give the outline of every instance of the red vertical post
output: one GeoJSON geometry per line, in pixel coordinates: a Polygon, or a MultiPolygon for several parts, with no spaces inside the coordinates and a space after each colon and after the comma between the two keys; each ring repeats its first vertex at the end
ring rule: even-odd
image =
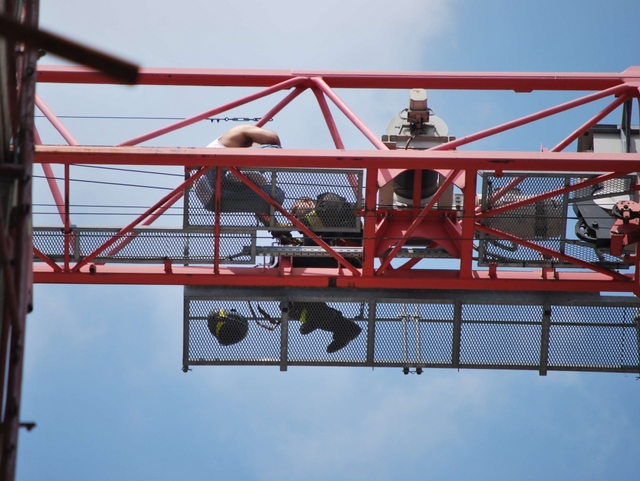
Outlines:
{"type": "MultiPolygon", "coordinates": [[[[635,278],[635,285],[634,294],[640,298],[640,246],[636,243],[635,256],[635,263],[634,261],[635,270],[634,274],[635,278]]],[[[640,85],[635,83],[636,88],[634,93],[636,96],[638,111],[640,117],[640,85]]],[[[634,201],[639,202],[638,193],[636,192],[633,199],[634,201]]],[[[636,177],[640,176],[640,172],[636,172],[636,177]]],[[[640,342],[640,339],[637,341],[640,342]]]]}
{"type": "Polygon", "coordinates": [[[220,221],[221,199],[221,192],[222,170],[221,166],[216,166],[216,173],[215,196],[215,209],[214,232],[214,274],[219,274],[220,272],[219,266],[220,262],[220,221]]]}
{"type": "Polygon", "coordinates": [[[366,173],[365,200],[364,211],[363,246],[363,260],[362,264],[363,274],[365,277],[374,275],[374,267],[376,243],[376,231],[377,215],[376,211],[377,203],[377,195],[378,189],[377,184],[378,170],[373,168],[367,168],[366,173]]]}
{"type": "Polygon", "coordinates": [[[71,243],[70,220],[69,210],[70,202],[70,168],[68,164],[65,164],[64,169],[64,268],[65,272],[69,271],[71,243]]]}
{"type": "Polygon", "coordinates": [[[460,268],[459,277],[466,279],[471,278],[472,272],[472,261],[474,249],[474,236],[476,187],[477,179],[477,172],[472,169],[465,170],[465,183],[463,207],[462,232],[460,268]]]}

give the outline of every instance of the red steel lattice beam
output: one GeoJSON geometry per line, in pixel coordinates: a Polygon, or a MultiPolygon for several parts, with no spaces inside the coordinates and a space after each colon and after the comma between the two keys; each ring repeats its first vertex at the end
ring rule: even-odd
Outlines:
{"type": "MultiPolygon", "coordinates": [[[[150,85],[194,85],[264,87],[261,91],[122,143],[118,147],[38,146],[36,160],[43,163],[77,164],[205,166],[196,175],[202,175],[208,168],[229,169],[256,193],[291,221],[295,228],[309,235],[306,228],[236,169],[244,167],[289,168],[319,167],[364,169],[366,173],[364,208],[363,269],[355,269],[327,244],[318,243],[344,267],[320,270],[288,268],[259,270],[224,268],[216,257],[213,270],[175,266],[171,269],[137,266],[133,271],[123,266],[99,266],[89,275],[87,266],[110,245],[115,253],[131,238],[133,227],[141,222],[150,223],[182,195],[183,183],[101,247],[65,273],[48,265],[37,265],[36,280],[43,282],[117,282],[124,279],[136,283],[234,285],[277,285],[336,286],[392,288],[471,289],[501,288],[519,290],[601,290],[636,292],[639,280],[637,273],[620,274],[520,239],[518,243],[564,260],[589,271],[576,273],[556,272],[551,280],[540,270],[507,273],[472,269],[475,232],[482,231],[516,242],[511,236],[475,223],[478,219],[515,209],[589,185],[640,171],[640,157],[636,154],[595,154],[558,152],[577,137],[629,98],[637,97],[640,68],[632,67],[618,74],[421,73],[337,72],[226,70],[142,69],[138,83],[150,85]],[[415,88],[484,89],[526,92],[537,90],[595,90],[591,94],[440,145],[427,151],[390,151],[340,98],[334,88],[415,88]],[[406,169],[430,169],[446,174],[457,171],[447,182],[455,181],[465,195],[462,219],[454,226],[448,217],[438,232],[447,232],[460,251],[459,268],[448,271],[415,268],[419,260],[410,260],[400,269],[392,269],[389,262],[412,232],[398,236],[389,256],[376,272],[374,261],[378,241],[377,234],[392,226],[375,207],[378,188],[406,169]],[[312,89],[337,150],[264,150],[138,147],[132,146],[251,101],[290,88],[295,89],[275,105],[257,125],[262,125],[308,88],[312,89]],[[464,152],[451,149],[613,95],[620,96],[569,135],[550,152],[464,152]],[[548,192],[483,213],[476,209],[475,196],[478,171],[504,171],[609,173],[575,186],[548,192]],[[327,97],[378,150],[346,150],[327,103],[327,97]]],[[[112,83],[102,75],[85,68],[42,66],[39,70],[41,82],[93,83],[112,83]]],[[[409,229],[420,222],[420,209],[414,209],[417,215],[409,229]]],[[[219,215],[215,227],[216,239],[220,236],[219,215]]]]}

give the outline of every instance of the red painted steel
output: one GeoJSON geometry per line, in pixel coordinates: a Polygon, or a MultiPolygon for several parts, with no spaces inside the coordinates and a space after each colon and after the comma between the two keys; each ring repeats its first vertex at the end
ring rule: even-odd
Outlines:
{"type": "Polygon", "coordinates": [[[376,201],[377,189],[378,170],[374,168],[368,168],[366,172],[365,187],[363,239],[363,276],[368,277],[372,277],[374,272],[376,245],[375,237],[377,225],[376,201]]]}
{"type": "Polygon", "coordinates": [[[258,121],[255,125],[259,127],[263,127],[268,121],[278,113],[292,101],[307,89],[304,87],[297,87],[268,112],[258,121]]]}
{"type": "Polygon", "coordinates": [[[42,164],[42,168],[51,192],[57,209],[59,213],[62,222],[65,223],[66,213],[66,209],[64,200],[57,183],[55,177],[53,170],[50,164],[42,164]]]}
{"type": "MultiPolygon", "coordinates": [[[[322,239],[317,237],[310,228],[288,212],[288,211],[275,201],[259,188],[242,173],[234,167],[228,166],[228,170],[232,173],[248,186],[260,197],[271,205],[289,220],[294,227],[305,235],[315,239],[316,244],[321,247],[326,251],[344,267],[354,275],[359,276],[359,271],[354,267],[342,256],[333,249],[322,239]]],[[[217,194],[221,191],[218,189],[217,194]]]]}
{"type": "Polygon", "coordinates": [[[614,171],[620,173],[635,171],[638,166],[640,154],[608,153],[546,152],[490,151],[415,151],[402,149],[381,151],[375,150],[356,150],[338,151],[334,150],[274,149],[216,149],[180,147],[103,147],[85,146],[36,146],[36,163],[65,164],[122,165],[187,166],[222,166],[280,168],[307,168],[311,165],[332,168],[356,169],[369,168],[383,169],[391,165],[397,165],[404,170],[420,168],[462,170],[484,170],[546,172],[562,171],[591,172],[614,171]]]}
{"type": "Polygon", "coordinates": [[[567,102],[509,122],[463,137],[457,139],[431,148],[430,150],[451,150],[460,146],[498,134],[527,124],[568,110],[609,96],[620,94],[631,89],[628,85],[623,84],[567,102]]]}
{"type": "Polygon", "coordinates": [[[550,150],[553,152],[557,152],[561,151],[568,146],[581,135],[588,131],[592,127],[612,112],[631,97],[626,93],[621,95],[615,100],[595,116],[581,126],[565,139],[550,150]]]}
{"type": "Polygon", "coordinates": [[[583,188],[601,183],[611,179],[617,178],[623,176],[619,173],[609,173],[594,178],[585,180],[567,187],[556,189],[542,194],[529,197],[521,201],[513,202],[503,206],[493,208],[487,211],[477,213],[476,219],[481,219],[502,214],[506,212],[512,211],[527,205],[531,205],[541,201],[567,193],[576,191],[583,188]]]}
{"type": "Polygon", "coordinates": [[[320,107],[334,144],[337,149],[345,149],[345,147],[330,110],[325,98],[321,91],[316,88],[312,89],[320,107]]]}
{"type": "MultiPolygon", "coordinates": [[[[298,77],[320,77],[332,88],[393,89],[410,89],[418,87],[430,89],[459,90],[509,90],[517,92],[529,92],[537,90],[578,91],[591,91],[602,90],[626,83],[638,82],[640,78],[640,67],[631,67],[620,73],[579,73],[551,72],[547,73],[493,72],[356,72],[232,69],[204,69],[140,68],[137,85],[214,86],[250,87],[267,87],[298,77]]],[[[38,81],[48,83],[69,83],[110,84],[117,83],[98,72],[85,67],[78,67],[47,65],[38,65],[38,81]]]]}
{"type": "MultiPolygon", "coordinates": [[[[422,221],[424,220],[427,213],[432,210],[436,203],[457,176],[460,171],[453,171],[446,179],[419,214],[415,218],[412,223],[401,238],[397,242],[395,246],[385,259],[377,270],[376,275],[381,275],[390,264],[400,250],[411,237],[413,233],[422,221]]],[[[418,174],[414,177],[418,178],[418,174]]]]}
{"type": "Polygon", "coordinates": [[[65,140],[69,145],[74,146],[80,145],[78,142],[63,124],[39,96],[36,95],[35,100],[35,104],[38,108],[65,140]]]}
{"type": "MultiPolygon", "coordinates": [[[[559,152],[628,98],[639,97],[640,68],[633,67],[616,74],[418,73],[257,71],[249,70],[200,70],[142,69],[139,83],[151,85],[211,85],[265,87],[262,90],[203,113],[127,141],[116,147],[37,146],[36,161],[43,163],[110,165],[205,166],[67,272],[49,262],[35,266],[37,282],[125,283],[248,286],[343,287],[392,289],[484,289],[591,292],[604,291],[638,293],[639,279],[637,268],[623,274],[479,224],[479,220],[640,170],[640,154],[582,153],[559,152]],[[282,259],[278,268],[228,268],[219,259],[220,215],[216,215],[213,230],[215,242],[213,267],[157,266],[88,265],[111,246],[114,254],[132,237],[131,230],[142,222],[151,223],[182,195],[184,189],[210,168],[229,170],[292,223],[294,229],[311,236],[312,232],[247,178],[237,168],[313,168],[365,169],[362,269],[357,269],[321,239],[317,243],[339,262],[340,269],[292,268],[288,259],[282,259]],[[417,88],[516,90],[522,92],[537,90],[595,90],[577,99],[460,138],[425,151],[389,150],[333,90],[340,88],[417,88]],[[256,124],[262,126],[305,90],[311,87],[337,150],[164,148],[132,146],[278,91],[295,87],[256,124]],[[600,99],[618,95],[608,106],[580,126],[549,152],[494,152],[460,151],[452,149],[600,99]],[[479,171],[514,172],[579,172],[603,174],[576,185],[543,193],[484,213],[474,205],[479,171]],[[569,263],[581,269],[571,272],[557,271],[549,277],[544,269],[505,271],[496,266],[491,269],[473,269],[476,232],[488,233],[569,263]],[[378,188],[404,170],[437,170],[448,178],[427,206],[402,212],[377,208],[378,188]],[[410,259],[397,269],[389,264],[410,236],[427,238],[450,253],[460,265],[449,270],[422,268],[419,259],[410,259]],[[378,150],[347,150],[325,98],[329,99],[378,150]],[[460,218],[432,210],[438,196],[453,182],[463,191],[464,201],[460,218]]],[[[102,75],[79,67],[40,67],[40,82],[109,83],[102,75]]],[[[513,188],[520,180],[516,178],[508,184],[513,188]]],[[[502,190],[492,195],[496,201],[502,190]]],[[[216,203],[220,202],[218,185],[216,203]]]]}
{"type": "Polygon", "coordinates": [[[378,150],[388,150],[388,148],[357,116],[337,95],[323,79],[318,77],[315,77],[311,79],[324,94],[331,99],[334,103],[344,114],[363,134],[378,150]]]}
{"type": "MultiPolygon", "coordinates": [[[[65,204],[54,174],[52,167],[48,164],[41,164],[46,179],[62,222],[65,223],[65,204]]],[[[42,142],[37,129],[34,128],[34,139],[36,145],[41,145],[42,142]]]]}
{"type": "Polygon", "coordinates": [[[221,205],[222,177],[222,170],[220,166],[216,167],[215,204],[214,238],[214,274],[219,274],[220,272],[219,268],[220,260],[220,227],[221,205]]]}
{"type": "Polygon", "coordinates": [[[546,279],[541,268],[518,272],[498,269],[495,279],[489,277],[489,270],[471,270],[470,276],[462,278],[457,269],[445,270],[411,270],[410,275],[399,269],[389,270],[381,277],[356,277],[347,272],[340,273],[338,269],[292,268],[289,274],[280,272],[276,269],[250,268],[234,268],[220,267],[220,275],[213,275],[210,267],[185,267],[173,265],[172,274],[166,274],[163,265],[153,266],[142,265],[138,266],[116,265],[96,266],[95,273],[90,273],[87,265],[83,270],[69,273],[54,272],[43,264],[34,264],[34,281],[40,283],[116,284],[241,286],[272,287],[329,287],[332,282],[338,287],[386,289],[428,289],[534,291],[575,292],[633,292],[634,285],[633,276],[629,275],[625,280],[612,279],[609,275],[591,272],[575,272],[559,271],[553,281],[546,279]]]}
{"type": "MultiPolygon", "coordinates": [[[[343,142],[334,119],[324,96],[317,88],[313,88],[312,91],[317,100],[333,141],[336,149],[345,149],[345,146],[343,142]]],[[[358,186],[357,179],[355,175],[349,173],[348,178],[349,182],[353,189],[357,198],[360,194],[357,192],[358,186]]]]}
{"type": "Polygon", "coordinates": [[[489,234],[496,237],[510,241],[528,248],[559,259],[567,261],[577,266],[592,270],[599,273],[609,276],[614,279],[621,281],[625,280],[630,281],[630,277],[627,275],[620,274],[612,270],[600,267],[592,263],[586,262],[576,258],[528,241],[515,236],[480,224],[475,224],[475,230],[489,234]]]}
{"type": "Polygon", "coordinates": [[[40,259],[52,268],[54,272],[62,272],[63,269],[53,261],[50,257],[43,253],[38,249],[34,246],[33,249],[33,253],[40,259]]]}
{"type": "Polygon", "coordinates": [[[77,272],[85,265],[93,261],[99,255],[121,238],[129,233],[138,225],[149,216],[175,197],[177,191],[181,191],[190,186],[206,171],[202,168],[201,171],[197,172],[189,178],[183,182],[175,189],[170,193],[166,195],[125,227],[124,227],[115,235],[78,263],[72,269],[73,272],[77,272]]]}
{"type": "Polygon", "coordinates": [[[474,240],[476,189],[477,174],[473,171],[469,169],[465,171],[465,194],[463,202],[463,209],[464,215],[461,224],[461,229],[462,233],[460,253],[460,278],[467,279],[474,277],[472,269],[473,265],[474,240]]]}
{"type": "MultiPolygon", "coordinates": [[[[150,226],[154,222],[171,207],[183,197],[184,193],[183,191],[179,191],[170,199],[157,209],[140,223],[141,226],[150,226]]],[[[120,242],[116,243],[106,254],[107,257],[114,256],[118,253],[138,236],[135,232],[130,232],[124,236],[120,242]]]]}

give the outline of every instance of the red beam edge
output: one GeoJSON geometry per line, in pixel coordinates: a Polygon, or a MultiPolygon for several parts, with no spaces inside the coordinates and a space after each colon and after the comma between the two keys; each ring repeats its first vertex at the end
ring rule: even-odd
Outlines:
{"type": "Polygon", "coordinates": [[[310,149],[213,149],[197,147],[80,147],[44,145],[37,145],[34,163],[54,164],[131,165],[222,166],[233,165],[237,167],[283,167],[308,168],[310,162],[329,168],[376,168],[387,169],[392,166],[402,169],[418,169],[427,167],[431,169],[453,169],[500,170],[504,172],[521,170],[554,172],[568,170],[579,172],[628,172],[640,169],[640,153],[605,153],[601,154],[569,152],[520,152],[450,151],[358,150],[310,149]]]}
{"type": "Polygon", "coordinates": [[[290,274],[282,275],[276,269],[220,268],[221,275],[214,275],[209,267],[194,268],[175,266],[170,274],[165,273],[163,266],[151,267],[98,266],[95,275],[85,271],[67,273],[53,272],[46,266],[35,264],[34,269],[34,283],[82,284],[174,285],[196,285],[258,287],[327,287],[334,282],[338,288],[350,287],[407,290],[440,290],[447,289],[476,290],[497,289],[513,291],[522,290],[575,292],[632,292],[635,283],[627,281],[618,281],[602,274],[587,272],[558,272],[558,279],[544,279],[541,270],[522,272],[498,271],[495,278],[490,277],[489,271],[472,271],[471,278],[459,279],[457,270],[412,271],[388,270],[383,277],[356,277],[348,274],[336,275],[337,269],[324,274],[318,274],[318,269],[292,269],[290,274]]]}
{"type": "MultiPolygon", "coordinates": [[[[406,71],[402,72],[348,71],[257,70],[253,69],[187,69],[165,68],[140,68],[137,80],[137,85],[217,86],[266,87],[294,77],[322,77],[331,88],[379,88],[383,89],[414,88],[419,84],[422,88],[451,90],[456,89],[507,90],[522,92],[536,90],[601,90],[627,82],[640,81],[640,67],[631,67],[622,72],[616,73],[575,73],[561,72],[557,73],[483,72],[426,72],[406,71]]],[[[48,65],[38,65],[38,82],[47,83],[74,83],[113,84],[118,82],[110,79],[96,71],[85,67],[48,65]]]]}

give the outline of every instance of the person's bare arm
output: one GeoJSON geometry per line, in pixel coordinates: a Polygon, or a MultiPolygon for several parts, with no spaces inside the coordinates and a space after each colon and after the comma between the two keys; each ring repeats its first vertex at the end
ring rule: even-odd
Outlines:
{"type": "Polygon", "coordinates": [[[273,131],[250,125],[240,125],[230,129],[219,138],[219,142],[227,148],[246,147],[250,147],[253,143],[262,144],[269,144],[280,145],[280,140],[277,134],[273,131]]]}

